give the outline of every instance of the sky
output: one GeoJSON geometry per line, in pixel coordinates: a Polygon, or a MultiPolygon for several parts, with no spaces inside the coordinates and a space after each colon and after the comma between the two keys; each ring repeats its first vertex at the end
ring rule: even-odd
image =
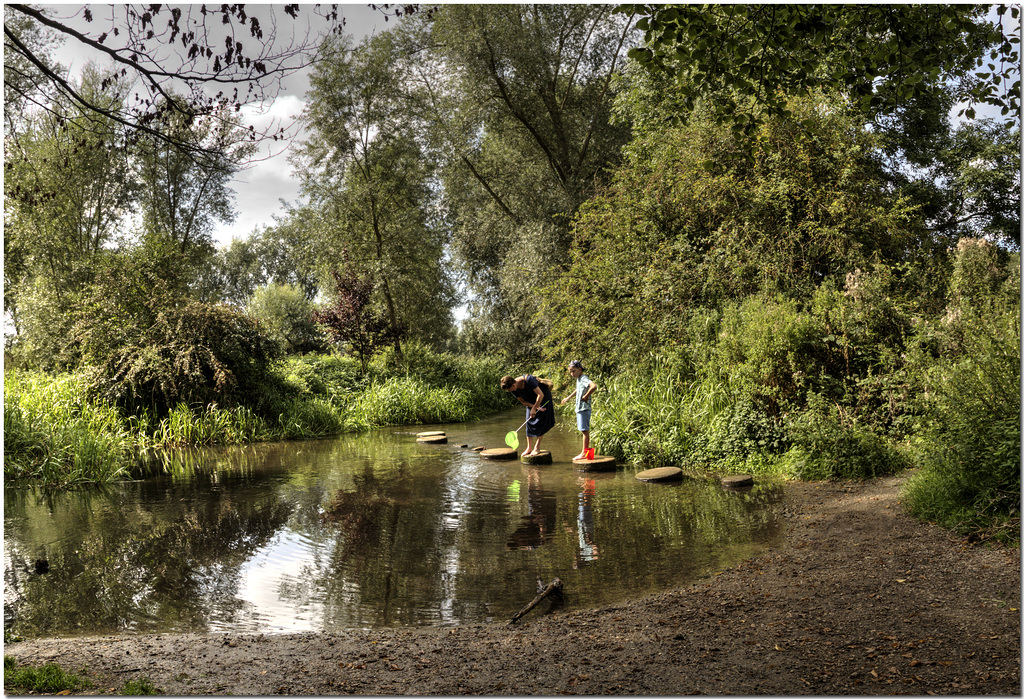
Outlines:
{"type": "MultiPolygon", "coordinates": [[[[296,142],[294,138],[284,144],[271,142],[267,147],[269,156],[237,174],[231,185],[234,192],[237,217],[232,224],[218,224],[214,234],[217,245],[228,245],[233,238],[243,239],[248,237],[256,230],[273,223],[273,216],[284,212],[282,201],[295,202],[299,196],[299,182],[293,176],[288,154],[296,142]]],[[[302,71],[285,81],[275,100],[258,113],[254,107],[242,108],[247,122],[258,130],[276,120],[277,124],[286,128],[293,126],[304,105],[304,96],[309,87],[307,71],[302,71]]],[[[339,5],[346,22],[345,31],[354,37],[357,43],[371,33],[383,31],[389,27],[383,13],[364,4],[339,5]]],[[[90,50],[70,40],[63,48],[55,53],[55,59],[77,76],[87,61],[96,57],[90,50]]],[[[75,10],[76,6],[49,4],[59,13],[66,14],[75,10]]]]}
{"type": "MultiPolygon", "coordinates": [[[[219,245],[229,244],[232,238],[246,238],[255,230],[273,222],[272,216],[284,212],[282,201],[293,202],[299,198],[299,182],[292,175],[292,168],[288,160],[288,154],[296,139],[292,139],[282,150],[279,143],[276,154],[239,173],[233,183],[236,199],[237,218],[233,224],[219,226],[214,235],[219,245]]],[[[295,117],[300,114],[305,104],[304,97],[309,85],[306,73],[300,73],[290,79],[269,110],[261,116],[254,116],[251,109],[248,118],[258,131],[273,118],[285,126],[294,123],[295,117]]],[[[354,37],[357,43],[369,34],[385,30],[387,25],[382,14],[366,5],[342,5],[341,10],[346,19],[346,32],[354,37]]]]}

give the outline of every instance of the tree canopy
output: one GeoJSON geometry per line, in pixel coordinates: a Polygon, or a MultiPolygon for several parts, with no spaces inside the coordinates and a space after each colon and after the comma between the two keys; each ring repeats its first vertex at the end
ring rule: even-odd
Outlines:
{"type": "Polygon", "coordinates": [[[821,88],[842,91],[861,112],[872,116],[893,113],[945,81],[965,105],[961,113],[973,118],[979,105],[993,105],[1010,121],[1020,118],[1019,7],[996,5],[996,22],[986,20],[989,5],[924,4],[916,5],[869,4],[865,5],[780,4],[762,5],[624,5],[617,10],[638,15],[637,26],[645,31],[645,45],[631,50],[629,56],[679,86],[680,117],[684,119],[699,99],[714,105],[716,116],[740,131],[751,132],[759,113],[741,107],[741,100],[750,97],[768,116],[788,113],[787,98],[821,88]],[[1007,10],[1014,22],[1006,22],[1007,10]]]}

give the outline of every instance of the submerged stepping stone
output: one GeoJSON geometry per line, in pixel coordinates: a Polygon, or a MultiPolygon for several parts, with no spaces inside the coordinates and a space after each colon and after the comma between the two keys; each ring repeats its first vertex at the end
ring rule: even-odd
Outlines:
{"type": "Polygon", "coordinates": [[[721,482],[724,487],[729,488],[742,488],[752,486],[754,482],[752,475],[733,475],[722,478],[721,482]]]}
{"type": "Polygon", "coordinates": [[[506,447],[501,448],[484,449],[480,453],[481,457],[485,459],[500,460],[508,460],[515,459],[518,454],[517,450],[506,447]]]}
{"type": "Polygon", "coordinates": [[[526,464],[552,464],[552,457],[550,451],[545,450],[541,450],[536,456],[523,454],[521,458],[521,461],[526,464]]]}
{"type": "Polygon", "coordinates": [[[417,440],[418,443],[431,444],[446,444],[448,440],[446,436],[442,433],[443,434],[437,435],[419,437],[417,440]]]}
{"type": "Polygon", "coordinates": [[[444,431],[423,431],[425,432],[420,432],[415,435],[419,438],[437,436],[442,436],[446,434],[444,431]]]}
{"type": "Polygon", "coordinates": [[[614,457],[597,455],[592,459],[574,459],[572,462],[575,470],[584,471],[611,471],[615,469],[616,465],[614,457]]]}
{"type": "Polygon", "coordinates": [[[642,471],[634,476],[639,480],[647,482],[662,482],[679,481],[683,479],[683,470],[677,467],[660,467],[642,471]]]}

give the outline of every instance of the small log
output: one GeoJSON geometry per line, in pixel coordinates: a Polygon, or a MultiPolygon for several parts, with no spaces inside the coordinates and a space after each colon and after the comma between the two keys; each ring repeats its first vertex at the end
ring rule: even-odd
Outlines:
{"type": "Polygon", "coordinates": [[[546,586],[539,593],[531,602],[513,616],[508,623],[513,624],[530,611],[540,602],[545,598],[551,596],[556,602],[561,601],[563,594],[563,584],[560,578],[556,577],[546,586]]]}

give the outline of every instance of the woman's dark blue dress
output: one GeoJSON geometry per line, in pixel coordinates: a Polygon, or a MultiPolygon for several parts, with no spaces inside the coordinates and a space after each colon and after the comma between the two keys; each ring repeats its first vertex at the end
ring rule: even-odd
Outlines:
{"type": "MultiPolygon", "coordinates": [[[[539,387],[543,393],[541,405],[545,410],[537,412],[536,416],[527,422],[527,435],[533,437],[542,436],[555,425],[555,413],[550,388],[544,383],[539,382],[534,375],[524,375],[525,383],[524,388],[511,391],[513,395],[524,400],[531,405],[535,404],[536,398],[535,388],[539,387]]],[[[529,416],[529,408],[526,415],[529,416]]]]}

